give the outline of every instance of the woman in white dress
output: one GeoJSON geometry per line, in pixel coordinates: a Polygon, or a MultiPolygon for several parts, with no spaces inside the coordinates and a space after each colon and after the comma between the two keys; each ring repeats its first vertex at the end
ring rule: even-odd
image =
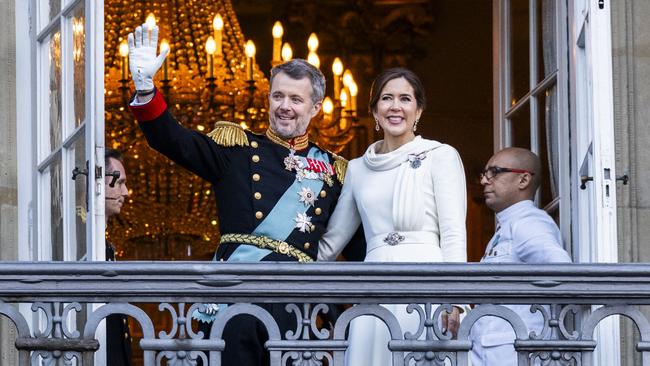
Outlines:
{"type": "MultiPolygon", "coordinates": [[[[466,262],[466,189],[464,171],[459,155],[453,147],[415,135],[420,117],[425,107],[424,89],[418,76],[402,67],[383,71],[374,81],[371,90],[369,108],[375,120],[377,130],[382,129],[384,139],[370,145],[363,157],[350,161],[346,174],[344,186],[336,208],[325,234],[319,243],[318,260],[333,261],[347,244],[359,225],[363,223],[367,244],[365,262],[466,262]]],[[[350,345],[346,353],[346,364],[350,366],[369,365],[377,366],[392,365],[392,358],[387,346],[390,337],[385,324],[373,316],[364,316],[352,320],[349,337],[350,345]]],[[[384,305],[396,315],[404,332],[415,333],[420,322],[416,312],[408,314],[405,305],[384,305]]],[[[442,326],[455,334],[459,321],[458,309],[443,321],[442,326]]]]}

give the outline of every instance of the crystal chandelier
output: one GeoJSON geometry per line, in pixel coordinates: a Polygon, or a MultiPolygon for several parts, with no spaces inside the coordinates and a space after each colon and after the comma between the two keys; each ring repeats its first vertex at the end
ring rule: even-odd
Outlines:
{"type": "MultiPolygon", "coordinates": [[[[170,47],[170,53],[154,81],[164,95],[173,114],[185,127],[208,133],[215,122],[222,120],[235,122],[256,132],[263,132],[268,126],[267,94],[270,84],[255,62],[255,44],[245,40],[230,0],[210,1],[147,1],[105,0],[105,102],[106,146],[124,151],[130,196],[119,217],[108,226],[107,238],[117,246],[119,257],[136,259],[206,259],[213,253],[219,237],[214,195],[211,184],[186,171],[148,147],[144,138],[128,109],[128,100],[132,93],[128,65],[128,49],[125,36],[145,20],[151,24],[159,24],[160,47],[170,47]]],[[[324,100],[322,111],[312,122],[309,132],[312,141],[335,152],[341,152],[362,128],[358,123],[356,111],[356,94],[358,89],[349,70],[345,71],[338,57],[332,66],[334,77],[334,94],[324,100]]],[[[273,29],[273,65],[292,58],[291,45],[282,44],[282,28],[278,21],[273,29]]],[[[308,61],[318,67],[320,63],[317,55],[318,39],[313,33],[308,40],[308,61]]]]}

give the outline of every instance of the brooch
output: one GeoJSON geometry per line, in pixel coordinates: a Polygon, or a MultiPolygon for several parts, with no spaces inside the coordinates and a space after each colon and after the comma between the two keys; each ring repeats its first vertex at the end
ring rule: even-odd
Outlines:
{"type": "Polygon", "coordinates": [[[300,196],[299,201],[303,203],[306,207],[312,206],[313,207],[317,198],[313,191],[308,187],[302,187],[301,191],[297,193],[300,196]]]}
{"type": "Polygon", "coordinates": [[[420,167],[421,165],[421,161],[425,159],[426,158],[426,154],[427,152],[426,151],[418,154],[409,154],[408,156],[408,160],[410,164],[411,168],[416,169],[420,167]]]}
{"type": "Polygon", "coordinates": [[[382,240],[389,245],[393,246],[396,245],[405,239],[405,237],[401,235],[397,232],[391,232],[382,240]]]}
{"type": "Polygon", "coordinates": [[[301,232],[305,233],[309,233],[314,230],[314,226],[311,222],[311,217],[306,215],[306,213],[298,213],[294,220],[296,223],[295,228],[296,228],[301,232]]]}

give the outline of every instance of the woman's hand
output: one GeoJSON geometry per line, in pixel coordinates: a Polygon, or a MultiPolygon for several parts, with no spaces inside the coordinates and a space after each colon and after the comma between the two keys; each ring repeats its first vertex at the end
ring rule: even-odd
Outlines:
{"type": "Polygon", "coordinates": [[[452,338],[453,339],[457,338],[457,334],[460,324],[460,311],[458,307],[454,306],[451,314],[447,313],[446,311],[442,313],[442,318],[443,334],[447,334],[447,332],[451,332],[452,338]]]}

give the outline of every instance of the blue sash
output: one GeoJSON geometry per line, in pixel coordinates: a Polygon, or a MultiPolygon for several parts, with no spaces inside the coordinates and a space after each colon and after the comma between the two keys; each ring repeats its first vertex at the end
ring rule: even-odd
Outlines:
{"type": "MultiPolygon", "coordinates": [[[[317,194],[322,189],[324,182],[319,179],[311,179],[303,178],[302,181],[295,180],[276,203],[272,210],[268,213],[266,217],[255,229],[251,234],[259,236],[264,236],[273,239],[283,241],[292,233],[296,226],[294,219],[299,213],[305,214],[309,207],[305,207],[304,203],[299,201],[299,193],[303,187],[307,187],[317,194]]],[[[239,245],[227,260],[230,262],[254,262],[259,261],[273,251],[266,249],[262,249],[252,245],[239,245]]],[[[308,153],[307,157],[320,160],[329,164],[329,156],[318,148],[312,147],[308,153]]]]}

